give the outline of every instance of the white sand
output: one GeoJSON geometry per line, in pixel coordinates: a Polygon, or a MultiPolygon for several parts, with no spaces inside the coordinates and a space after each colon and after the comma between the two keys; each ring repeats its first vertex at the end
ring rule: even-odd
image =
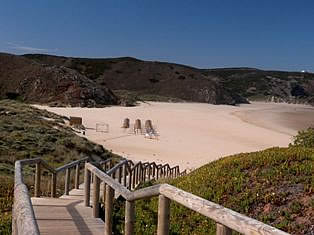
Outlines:
{"type": "Polygon", "coordinates": [[[83,108],[53,108],[37,106],[62,115],[83,117],[83,125],[89,128],[86,132],[87,138],[102,145],[112,151],[133,160],[154,161],[161,163],[167,162],[172,165],[179,164],[181,168],[197,168],[209,162],[227,155],[243,152],[248,152],[265,149],[274,146],[287,146],[292,140],[292,136],[296,134],[298,129],[302,129],[314,124],[314,108],[308,106],[264,103],[255,103],[238,107],[223,105],[214,105],[194,103],[171,103],[149,102],[136,107],[83,108]],[[138,117],[143,123],[150,118],[160,134],[159,140],[146,139],[141,135],[130,135],[121,128],[123,121],[127,116],[133,124],[138,117]],[[109,133],[95,132],[95,125],[101,122],[109,123],[109,133]]]}

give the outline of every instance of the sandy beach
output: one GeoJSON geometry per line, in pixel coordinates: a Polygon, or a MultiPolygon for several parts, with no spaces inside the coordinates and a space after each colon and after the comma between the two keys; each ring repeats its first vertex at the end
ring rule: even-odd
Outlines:
{"type": "Polygon", "coordinates": [[[147,161],[155,161],[159,163],[167,162],[172,165],[179,164],[181,168],[194,169],[224,156],[244,152],[248,152],[260,150],[274,146],[288,146],[297,131],[314,125],[314,108],[309,106],[301,105],[266,103],[256,102],[239,106],[215,105],[195,103],[172,103],[150,102],[134,107],[121,107],[117,106],[104,108],[52,108],[44,106],[36,106],[61,115],[70,116],[78,116],[83,118],[83,124],[87,129],[85,137],[104,146],[104,147],[129,159],[147,161]],[[158,139],[148,139],[141,135],[130,134],[121,127],[124,118],[129,118],[132,124],[138,117],[144,125],[145,120],[150,119],[160,135],[158,139]],[[109,133],[96,132],[96,123],[109,123],[109,133]]]}

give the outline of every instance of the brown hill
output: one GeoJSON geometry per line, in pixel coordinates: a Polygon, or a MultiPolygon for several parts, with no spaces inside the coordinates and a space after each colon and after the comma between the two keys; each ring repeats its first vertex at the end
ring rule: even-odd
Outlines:
{"type": "Polygon", "coordinates": [[[93,81],[76,71],[66,67],[51,65],[43,65],[25,57],[8,54],[0,53],[0,98],[15,98],[30,102],[43,103],[54,105],[89,106],[117,104],[118,101],[116,96],[105,86],[100,87],[93,81]]]}
{"type": "Polygon", "coordinates": [[[221,69],[213,69],[203,70],[206,74],[220,77],[224,87],[228,87],[232,92],[236,92],[240,95],[250,99],[251,100],[266,100],[278,102],[297,103],[305,103],[314,105],[314,74],[306,72],[297,72],[275,71],[267,71],[249,68],[223,68],[221,69]]]}
{"type": "Polygon", "coordinates": [[[34,60],[40,63],[63,66],[73,69],[88,77],[96,82],[100,85],[107,85],[119,95],[132,93],[141,98],[147,99],[168,100],[172,98],[183,100],[198,102],[206,102],[216,104],[233,104],[246,102],[246,99],[253,100],[257,100],[294,103],[306,103],[314,105],[314,74],[310,73],[275,71],[267,71],[251,68],[232,68],[210,69],[199,69],[182,65],[167,63],[143,61],[128,57],[120,58],[96,59],[63,57],[35,54],[25,56],[34,60]]]}
{"type": "Polygon", "coordinates": [[[149,99],[155,96],[162,97],[166,97],[171,100],[176,99],[197,102],[203,102],[215,104],[233,104],[248,102],[242,97],[235,92],[231,92],[228,88],[222,86],[219,77],[207,74],[202,70],[182,65],[168,63],[144,61],[128,57],[119,58],[101,59],[75,58],[53,56],[36,54],[25,55],[25,57],[30,58],[40,63],[52,65],[64,66],[75,70],[88,77],[102,86],[107,86],[114,91],[119,91],[118,95],[126,91],[134,92],[139,96],[144,96],[149,99]]]}

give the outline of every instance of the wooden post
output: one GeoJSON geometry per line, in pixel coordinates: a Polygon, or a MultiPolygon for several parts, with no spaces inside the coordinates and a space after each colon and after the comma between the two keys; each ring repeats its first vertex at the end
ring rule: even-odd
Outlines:
{"type": "Polygon", "coordinates": [[[105,235],[112,235],[112,220],[113,220],[112,216],[113,208],[114,190],[108,185],[106,187],[106,191],[105,212],[105,235]]]}
{"type": "Polygon", "coordinates": [[[126,186],[127,184],[127,167],[125,163],[123,166],[123,185],[126,186]]]}
{"type": "MultiPolygon", "coordinates": [[[[106,192],[106,185],[107,185],[103,180],[103,205],[105,206],[106,192]]],[[[109,164],[105,163],[104,166],[104,168],[103,168],[106,173],[107,171],[107,167],[108,169],[107,165],[109,164]]]]}
{"type": "Polygon", "coordinates": [[[125,210],[125,235],[132,235],[134,234],[134,230],[135,214],[135,202],[133,201],[126,201],[125,210]]]}
{"type": "Polygon", "coordinates": [[[153,178],[156,178],[156,167],[157,166],[153,165],[153,170],[152,174],[153,178]]]}
{"type": "Polygon", "coordinates": [[[98,218],[100,217],[99,214],[99,201],[100,185],[100,179],[95,175],[94,174],[93,191],[93,214],[94,218],[98,218]]]}
{"type": "Polygon", "coordinates": [[[133,178],[132,171],[129,172],[129,176],[128,189],[131,190],[132,188],[132,182],[133,178]]]}
{"type": "Polygon", "coordinates": [[[145,182],[146,180],[146,169],[148,168],[144,167],[142,170],[142,182],[145,182]]]}
{"type": "Polygon", "coordinates": [[[156,179],[157,181],[159,178],[159,174],[160,170],[157,166],[156,179]]]}
{"type": "Polygon", "coordinates": [[[152,167],[148,166],[148,181],[150,181],[151,177],[151,168],[152,167]]]}
{"type": "Polygon", "coordinates": [[[106,193],[106,185],[107,185],[104,181],[103,184],[103,204],[105,207],[106,193]]]}
{"type": "Polygon", "coordinates": [[[79,189],[79,183],[80,169],[80,165],[78,164],[76,165],[75,176],[75,189],[79,189]]]}
{"type": "Polygon", "coordinates": [[[139,164],[136,169],[136,186],[139,182],[140,169],[139,164]]]}
{"type": "Polygon", "coordinates": [[[119,167],[118,170],[118,181],[121,185],[122,179],[122,167],[119,167]]]}
{"type": "Polygon", "coordinates": [[[35,189],[34,196],[36,197],[40,197],[40,189],[41,173],[41,167],[40,163],[36,163],[35,179],[35,189]]]}
{"type": "Polygon", "coordinates": [[[169,225],[170,207],[170,199],[162,195],[159,195],[158,215],[158,216],[157,235],[168,235],[169,233],[169,225]]]}
{"type": "Polygon", "coordinates": [[[84,187],[85,199],[84,197],[85,206],[90,206],[90,188],[91,174],[89,170],[85,167],[84,182],[84,187]]]}
{"type": "Polygon", "coordinates": [[[221,224],[217,223],[216,224],[216,235],[232,235],[232,230],[229,228],[221,224]]]}
{"type": "Polygon", "coordinates": [[[142,179],[141,177],[141,182],[145,182],[145,179],[146,169],[143,165],[141,168],[142,174],[141,173],[142,179]]]}
{"type": "Polygon", "coordinates": [[[69,195],[70,183],[70,168],[68,168],[66,169],[65,180],[65,193],[63,194],[68,195],[69,195]]]}
{"type": "Polygon", "coordinates": [[[56,185],[57,177],[56,173],[52,173],[51,177],[52,176],[51,180],[52,178],[51,187],[51,197],[54,198],[56,197],[56,185]]]}
{"type": "Polygon", "coordinates": [[[131,171],[132,173],[131,174],[133,178],[132,181],[132,189],[136,188],[135,187],[135,185],[136,181],[135,183],[136,179],[136,169],[135,168],[131,171]]]}

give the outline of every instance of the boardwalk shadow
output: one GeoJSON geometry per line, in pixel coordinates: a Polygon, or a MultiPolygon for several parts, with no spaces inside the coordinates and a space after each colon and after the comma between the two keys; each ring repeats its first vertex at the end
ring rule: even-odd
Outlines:
{"type": "Polygon", "coordinates": [[[75,222],[76,227],[81,234],[87,235],[91,235],[93,234],[90,229],[88,225],[85,223],[84,219],[80,214],[76,208],[77,205],[83,202],[83,200],[78,200],[80,201],[73,202],[66,206],[68,213],[72,216],[73,220],[74,224],[75,222]]]}

